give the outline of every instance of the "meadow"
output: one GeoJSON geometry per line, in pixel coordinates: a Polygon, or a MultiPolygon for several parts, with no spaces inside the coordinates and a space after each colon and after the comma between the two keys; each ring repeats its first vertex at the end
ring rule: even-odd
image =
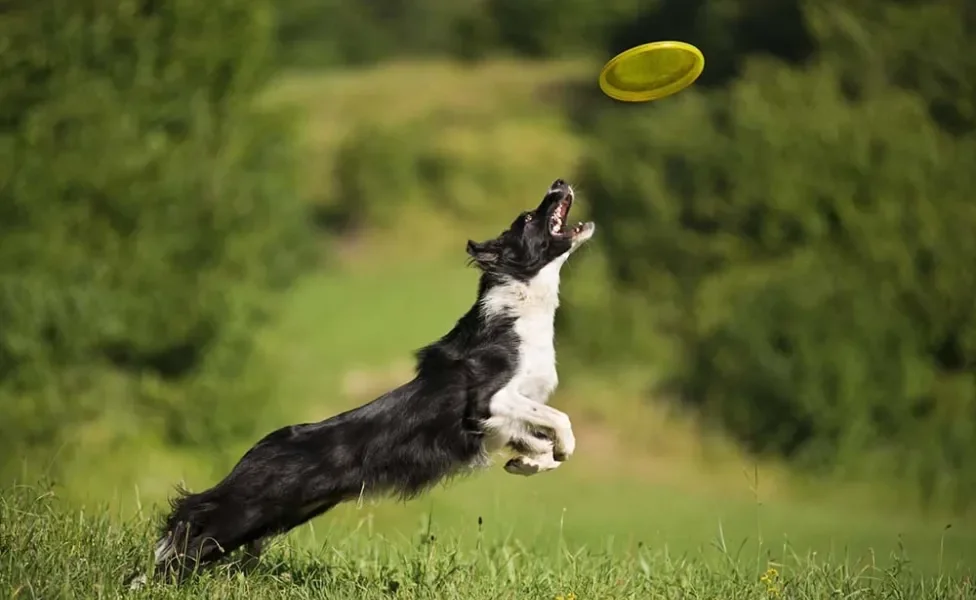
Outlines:
{"type": "Polygon", "coordinates": [[[191,579],[182,586],[160,584],[126,592],[121,582],[150,560],[146,548],[151,539],[143,519],[120,521],[103,511],[82,512],[66,511],[49,494],[25,487],[5,494],[0,502],[0,578],[7,598],[89,598],[93,597],[172,598],[532,598],[562,600],[590,598],[691,598],[714,599],[763,598],[971,598],[976,591],[972,580],[943,572],[922,577],[902,551],[886,558],[870,556],[861,562],[851,561],[849,554],[795,554],[784,543],[785,558],[772,561],[763,551],[748,557],[720,536],[711,548],[685,553],[654,544],[628,546],[610,541],[598,546],[575,547],[557,535],[544,545],[522,543],[520,535],[499,536],[499,528],[479,521],[464,532],[445,535],[428,520],[408,536],[384,536],[367,524],[343,534],[330,527],[309,527],[313,540],[304,545],[276,545],[247,576],[233,561],[191,579]]]}
{"type": "MultiPolygon", "coordinates": [[[[207,574],[181,588],[152,587],[130,597],[543,598],[960,598],[976,596],[971,574],[976,560],[976,524],[973,519],[918,512],[884,487],[800,479],[775,462],[748,458],[722,437],[643,398],[644,373],[604,373],[569,358],[561,363],[562,385],[552,403],[570,413],[579,439],[577,454],[557,471],[532,478],[515,478],[497,468],[453,482],[408,505],[379,500],[343,506],[275,543],[255,573],[245,577],[230,568],[207,574]]],[[[407,206],[392,215],[391,225],[323,243],[323,267],[289,291],[278,320],[261,335],[261,353],[276,366],[277,388],[267,402],[276,409],[266,428],[323,418],[360,403],[410,376],[412,351],[447,331],[475,297],[476,273],[465,265],[464,241],[495,233],[555,177],[571,178],[584,143],[552,104],[551,89],[593,76],[592,64],[495,61],[467,69],[447,64],[394,64],[356,73],[294,73],[281,78],[264,100],[272,105],[298,108],[304,116],[306,193],[312,203],[327,189],[336,145],[359,124],[396,127],[422,120],[432,133],[431,143],[480,168],[466,170],[486,176],[450,179],[447,189],[470,209],[463,218],[431,204],[407,206]]],[[[135,566],[147,567],[154,522],[176,482],[198,490],[222,475],[248,443],[213,458],[171,449],[146,432],[127,430],[124,413],[93,423],[59,454],[59,480],[7,489],[0,497],[0,593],[10,598],[115,597],[122,594],[121,581],[135,566]]],[[[600,276],[599,250],[587,247],[588,255],[567,267],[564,278],[600,276]]],[[[262,407],[241,407],[261,419],[262,407]]]]}

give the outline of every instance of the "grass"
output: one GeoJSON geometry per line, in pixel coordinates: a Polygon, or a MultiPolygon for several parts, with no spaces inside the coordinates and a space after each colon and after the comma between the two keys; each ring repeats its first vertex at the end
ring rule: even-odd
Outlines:
{"type": "Polygon", "coordinates": [[[232,563],[199,575],[179,586],[159,582],[137,591],[127,591],[122,584],[133,573],[148,570],[151,531],[145,519],[113,520],[105,510],[85,512],[63,506],[52,493],[24,487],[6,490],[0,497],[0,594],[7,598],[267,598],[453,598],[480,599],[691,598],[724,600],[767,598],[882,598],[945,599],[974,597],[976,587],[970,578],[952,573],[919,574],[907,557],[897,553],[883,561],[870,557],[860,562],[843,555],[826,556],[792,553],[787,546],[777,549],[784,559],[770,559],[763,548],[747,557],[724,536],[699,552],[677,553],[661,546],[639,545],[621,549],[610,545],[582,547],[558,537],[545,546],[527,546],[490,521],[473,525],[459,535],[443,536],[427,522],[408,537],[388,538],[364,528],[354,532],[320,531],[314,544],[274,543],[255,570],[246,576],[232,563]]]}
{"type": "MultiPolygon", "coordinates": [[[[437,490],[409,504],[377,502],[343,506],[277,542],[256,573],[246,578],[221,569],[178,588],[153,588],[132,597],[328,597],[579,598],[962,598],[974,591],[965,574],[976,561],[976,522],[937,514],[924,515],[899,505],[894,490],[862,490],[815,481],[802,486],[778,464],[749,461],[731,444],[643,400],[642,378],[598,373],[582,364],[561,362],[563,384],[552,402],[572,415],[579,442],[579,453],[557,471],[529,479],[511,477],[497,468],[437,490]],[[772,564],[776,580],[761,581],[772,564]]],[[[588,64],[491,62],[469,70],[444,63],[387,65],[361,73],[291,74],[268,93],[267,102],[300,107],[305,112],[311,189],[326,186],[334,146],[358,123],[376,121],[393,126],[425,118],[437,123],[430,137],[488,173],[508,173],[506,181],[461,180],[455,190],[485,208],[464,224],[423,211],[402,215],[393,231],[369,232],[324,270],[310,276],[288,294],[277,323],[261,335],[260,346],[277,373],[277,387],[268,401],[280,421],[263,423],[268,429],[291,422],[321,419],[362,402],[405,379],[411,367],[411,351],[443,334],[474,298],[475,274],[464,266],[463,242],[498,229],[497,215],[536,196],[541,185],[573,171],[582,145],[560,118],[545,91],[565,80],[586,76],[588,64]]],[[[134,565],[147,565],[152,521],[177,481],[197,490],[222,477],[232,458],[218,460],[165,447],[150,431],[129,431],[109,420],[58,455],[60,478],[53,491],[19,488],[0,492],[0,595],[22,598],[114,597],[134,565]]],[[[567,270],[567,278],[584,276],[579,256],[567,270]]],[[[253,441],[242,440],[233,457],[253,441]]]]}

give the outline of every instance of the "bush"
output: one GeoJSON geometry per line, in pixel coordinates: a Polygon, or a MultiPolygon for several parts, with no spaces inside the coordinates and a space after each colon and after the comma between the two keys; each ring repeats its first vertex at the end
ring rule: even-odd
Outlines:
{"type": "Polygon", "coordinates": [[[400,126],[365,125],[356,129],[345,138],[337,150],[333,170],[333,186],[328,198],[319,207],[323,223],[340,231],[357,229],[368,226],[382,228],[391,226],[404,208],[422,203],[429,203],[450,210],[454,207],[444,188],[448,172],[457,168],[450,156],[438,149],[432,142],[436,131],[422,123],[410,123],[400,126]]]}
{"type": "Polygon", "coordinates": [[[412,230],[410,223],[423,224],[428,233],[423,237],[429,241],[454,239],[459,222],[477,229],[465,235],[497,235],[497,224],[507,222],[529,202],[538,202],[535,196],[540,174],[549,179],[553,164],[567,164],[575,154],[571,138],[556,124],[523,116],[513,117],[509,107],[499,115],[457,112],[445,109],[424,117],[396,123],[365,123],[354,128],[338,143],[327,181],[314,205],[318,223],[329,233],[342,234],[366,230],[391,232],[412,230]],[[441,230],[444,235],[431,234],[441,230]]]}
{"type": "Polygon", "coordinates": [[[633,0],[614,0],[597,3],[586,0],[531,0],[372,0],[368,2],[343,2],[339,0],[288,0],[278,4],[277,36],[284,48],[282,59],[288,65],[311,66],[364,65],[390,59],[421,56],[450,56],[465,60],[477,60],[493,52],[535,57],[563,56],[567,53],[591,53],[605,46],[610,23],[627,20],[638,11],[633,0]]]}
{"type": "Polygon", "coordinates": [[[124,409],[137,413],[144,423],[161,423],[175,442],[218,444],[251,428],[251,411],[240,408],[256,398],[243,392],[266,374],[246,368],[254,329],[266,312],[268,293],[287,284],[306,264],[310,237],[291,179],[291,144],[286,120],[253,110],[252,99],[264,84],[272,24],[268,5],[246,0],[151,2],[86,0],[77,2],[29,5],[2,15],[0,38],[10,41],[0,57],[0,93],[0,239],[0,436],[6,468],[23,451],[51,448],[64,441],[62,434],[101,414],[124,409]]]}
{"type": "Polygon", "coordinates": [[[532,2],[517,0],[487,0],[486,16],[490,19],[498,33],[500,48],[520,55],[534,57],[556,57],[571,53],[591,53],[604,47],[608,42],[607,36],[611,29],[610,25],[616,22],[630,22],[639,11],[635,3],[628,0],[611,0],[597,3],[586,0],[536,0],[532,2]]]}
{"type": "MultiPolygon", "coordinates": [[[[971,309],[976,277],[970,266],[976,253],[976,215],[968,195],[972,185],[973,140],[949,138],[931,119],[923,98],[881,84],[852,99],[843,90],[837,67],[821,63],[804,70],[753,59],[729,88],[700,93],[690,91],[657,107],[611,111],[601,119],[583,174],[615,283],[656,315],[650,326],[674,340],[676,358],[669,372],[685,398],[757,452],[776,452],[812,468],[854,464],[866,470],[880,466],[913,478],[927,497],[948,493],[961,502],[975,491],[976,325],[971,309]]],[[[649,334],[648,318],[632,322],[631,338],[649,334]]],[[[642,313],[636,307],[614,307],[615,315],[642,313]]]]}
{"type": "Polygon", "coordinates": [[[364,65],[396,57],[447,54],[469,59],[482,57],[496,42],[492,23],[485,14],[481,2],[458,0],[373,0],[369,2],[346,2],[338,0],[288,0],[277,5],[278,15],[277,36],[283,47],[282,59],[286,64],[305,66],[364,65]]]}
{"type": "Polygon", "coordinates": [[[859,0],[855,2],[833,1],[822,3],[810,3],[806,11],[810,29],[819,41],[822,58],[837,66],[844,86],[849,94],[861,94],[867,88],[882,82],[915,92],[925,101],[931,117],[944,130],[957,136],[972,135],[976,129],[976,54],[971,51],[970,44],[976,29],[976,4],[951,0],[935,0],[928,2],[878,2],[874,0],[859,0]]]}

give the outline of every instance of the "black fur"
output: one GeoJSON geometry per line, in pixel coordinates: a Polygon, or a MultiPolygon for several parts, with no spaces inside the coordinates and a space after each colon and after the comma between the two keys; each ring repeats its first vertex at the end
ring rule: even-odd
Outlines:
{"type": "MultiPolygon", "coordinates": [[[[193,494],[181,491],[164,521],[156,557],[164,573],[179,565],[179,572],[216,561],[236,549],[289,530],[343,502],[365,495],[390,494],[406,499],[416,496],[444,479],[470,469],[483,461],[481,424],[489,415],[489,399],[512,378],[518,361],[518,341],[511,318],[499,317],[485,320],[477,301],[446,336],[417,352],[416,375],[411,381],[360,407],[316,423],[292,425],[270,433],[249,450],[224,479],[208,490],[193,494]]],[[[572,199],[561,179],[556,181],[537,209],[522,214],[497,238],[480,243],[468,242],[468,254],[482,272],[478,293],[478,301],[505,277],[528,279],[552,260],[569,249],[573,233],[551,231],[551,217],[562,201],[563,218],[572,199]]]]}

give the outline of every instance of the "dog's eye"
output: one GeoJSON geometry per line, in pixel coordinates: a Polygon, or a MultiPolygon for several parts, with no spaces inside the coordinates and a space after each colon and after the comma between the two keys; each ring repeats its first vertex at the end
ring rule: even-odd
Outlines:
{"type": "Polygon", "coordinates": [[[527,213],[524,217],[524,221],[527,223],[533,220],[534,216],[532,213],[527,213]]]}

